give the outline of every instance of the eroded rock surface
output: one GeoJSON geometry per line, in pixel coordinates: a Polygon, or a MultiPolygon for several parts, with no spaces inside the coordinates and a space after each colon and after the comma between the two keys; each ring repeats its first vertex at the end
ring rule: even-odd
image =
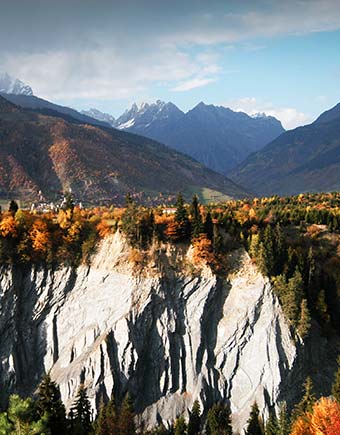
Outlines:
{"type": "Polygon", "coordinates": [[[129,257],[130,250],[120,233],[103,240],[89,267],[83,265],[76,270],[65,268],[56,271],[25,269],[3,269],[0,280],[0,355],[1,359],[0,386],[2,392],[18,391],[22,394],[32,393],[44,372],[50,370],[53,378],[59,383],[63,399],[68,406],[72,403],[79,385],[85,380],[94,409],[103,395],[110,396],[112,391],[120,398],[128,387],[136,399],[137,409],[150,426],[160,420],[171,421],[181,412],[186,412],[197,397],[203,405],[209,405],[216,399],[229,398],[236,428],[241,428],[247,420],[251,404],[256,400],[264,413],[267,404],[276,403],[287,383],[297,356],[297,349],[277,299],[267,279],[261,275],[243,250],[232,254],[234,267],[226,279],[218,278],[206,267],[197,275],[174,272],[166,263],[169,253],[164,254],[163,265],[151,268],[144,274],[134,272],[129,257]]]}

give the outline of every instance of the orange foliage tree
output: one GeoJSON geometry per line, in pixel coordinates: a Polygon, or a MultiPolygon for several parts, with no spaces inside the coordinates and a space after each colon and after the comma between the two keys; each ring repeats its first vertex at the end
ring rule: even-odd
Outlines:
{"type": "Polygon", "coordinates": [[[314,404],[313,409],[311,413],[307,413],[301,416],[294,422],[291,435],[340,435],[340,404],[329,398],[322,398],[314,404]]]}

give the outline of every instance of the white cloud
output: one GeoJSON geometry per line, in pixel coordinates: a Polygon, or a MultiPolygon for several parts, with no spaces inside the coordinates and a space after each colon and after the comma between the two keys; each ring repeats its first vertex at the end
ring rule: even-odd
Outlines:
{"type": "Polygon", "coordinates": [[[189,91],[193,89],[203,87],[211,83],[216,81],[216,79],[212,78],[199,78],[197,77],[183,82],[170,90],[177,92],[182,92],[189,91]]]}
{"type": "Polygon", "coordinates": [[[281,121],[285,129],[292,129],[298,126],[304,125],[310,123],[312,120],[311,116],[299,111],[295,108],[289,107],[275,107],[272,102],[258,100],[254,97],[246,97],[235,100],[232,100],[222,105],[232,108],[233,110],[240,111],[244,112],[250,115],[254,115],[258,113],[264,113],[269,116],[273,116],[281,121]]]}

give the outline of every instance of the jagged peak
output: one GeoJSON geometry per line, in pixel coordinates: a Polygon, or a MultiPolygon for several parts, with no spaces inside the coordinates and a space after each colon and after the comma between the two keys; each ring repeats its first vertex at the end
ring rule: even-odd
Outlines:
{"type": "Polygon", "coordinates": [[[32,96],[33,95],[33,91],[31,87],[27,84],[17,78],[15,78],[11,76],[6,72],[0,72],[0,92],[7,94],[24,95],[28,96],[32,96]]]}

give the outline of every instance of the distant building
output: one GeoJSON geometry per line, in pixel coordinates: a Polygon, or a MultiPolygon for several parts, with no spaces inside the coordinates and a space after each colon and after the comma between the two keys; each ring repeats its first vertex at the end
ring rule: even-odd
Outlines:
{"type": "Polygon", "coordinates": [[[177,208],[173,207],[168,207],[163,209],[163,214],[172,215],[170,214],[175,214],[177,210],[177,208]]]}

